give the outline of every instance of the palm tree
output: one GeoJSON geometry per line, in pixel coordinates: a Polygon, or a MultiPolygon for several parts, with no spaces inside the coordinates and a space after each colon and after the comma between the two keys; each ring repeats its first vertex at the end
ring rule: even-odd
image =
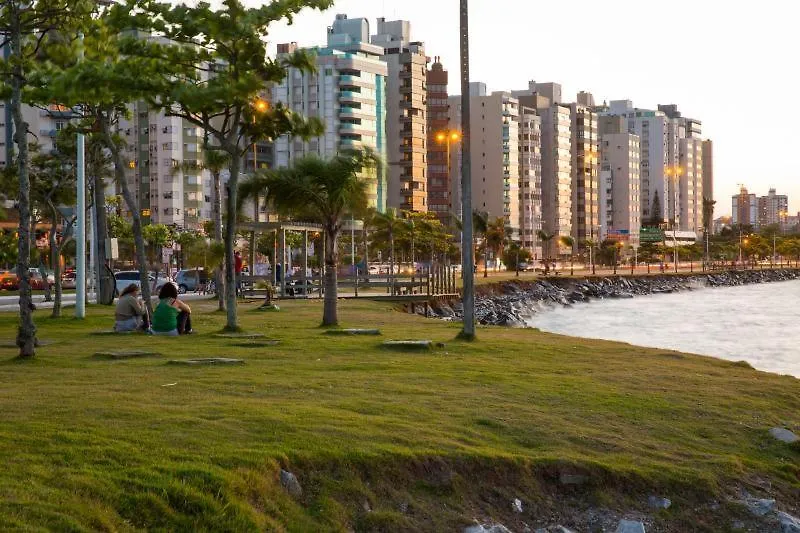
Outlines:
{"type": "Polygon", "coordinates": [[[379,162],[372,151],[343,153],[329,160],[323,160],[313,155],[297,160],[291,168],[264,171],[247,182],[240,189],[240,203],[259,194],[266,195],[268,201],[272,201],[278,210],[291,214],[297,218],[316,222],[322,225],[325,236],[324,260],[325,264],[324,281],[325,292],[322,326],[338,326],[338,302],[337,272],[339,260],[337,242],[343,223],[348,219],[350,214],[365,209],[368,203],[367,190],[369,183],[359,175],[366,169],[373,168],[379,162]]]}
{"type": "Polygon", "coordinates": [[[542,249],[543,258],[545,266],[545,274],[549,273],[549,244],[555,236],[555,234],[548,233],[543,230],[537,230],[537,236],[543,244],[542,249]]]}
{"type": "Polygon", "coordinates": [[[705,238],[705,261],[708,262],[709,258],[709,237],[712,228],[714,208],[716,201],[710,198],[703,197],[702,206],[702,215],[705,238]]]}
{"type": "Polygon", "coordinates": [[[390,250],[390,267],[389,280],[391,287],[391,294],[395,295],[395,286],[394,282],[395,276],[395,238],[401,230],[405,222],[401,216],[398,216],[398,211],[394,208],[389,208],[383,213],[376,213],[373,224],[377,231],[376,237],[381,238],[383,236],[388,243],[390,250]]]}
{"type": "MultiPolygon", "coordinates": [[[[498,258],[502,250],[509,240],[509,232],[506,226],[504,217],[498,217],[488,223],[485,234],[486,245],[492,252],[496,258],[498,258]]],[[[499,261],[495,260],[495,272],[497,272],[499,261]]]]}
{"type": "Polygon", "coordinates": [[[559,239],[562,245],[570,248],[570,275],[574,277],[574,245],[575,241],[573,237],[569,236],[563,236],[559,239]]]}

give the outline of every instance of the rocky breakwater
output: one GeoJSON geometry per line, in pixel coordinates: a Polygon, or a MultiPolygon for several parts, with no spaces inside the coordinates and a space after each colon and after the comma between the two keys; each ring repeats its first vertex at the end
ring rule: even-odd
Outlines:
{"type": "MultiPolygon", "coordinates": [[[[596,299],[613,298],[630,298],[642,295],[694,290],[706,287],[719,287],[793,280],[800,279],[800,270],[756,270],[752,271],[730,271],[699,274],[571,278],[548,278],[530,282],[522,281],[508,281],[480,287],[476,299],[476,318],[480,324],[522,327],[531,316],[549,306],[557,305],[568,306],[596,299]]],[[[457,320],[462,317],[463,308],[460,301],[447,302],[431,302],[429,316],[457,320]]]]}

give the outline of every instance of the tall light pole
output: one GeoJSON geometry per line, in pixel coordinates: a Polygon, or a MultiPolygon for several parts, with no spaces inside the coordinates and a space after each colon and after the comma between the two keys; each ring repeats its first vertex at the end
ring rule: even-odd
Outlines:
{"type": "MultiPolygon", "coordinates": [[[[85,161],[85,136],[79,132],[77,138],[77,152],[76,156],[77,170],[77,176],[76,226],[75,230],[76,248],[76,295],[75,318],[80,319],[85,318],[86,282],[86,252],[85,248],[86,242],[86,208],[85,204],[86,198],[85,161]]],[[[83,41],[83,34],[80,34],[80,57],[84,56],[82,47],[83,41]]]]}
{"type": "Polygon", "coordinates": [[[470,119],[469,30],[468,0],[460,0],[460,48],[461,70],[461,120],[462,142],[461,184],[462,204],[462,265],[463,287],[463,328],[460,336],[465,339],[471,340],[475,338],[474,292],[474,250],[472,249],[473,235],[471,184],[471,156],[470,152],[471,142],[470,119]]]}
{"type": "Polygon", "coordinates": [[[680,178],[683,173],[683,168],[680,166],[668,167],[665,170],[666,175],[670,178],[670,182],[673,187],[673,192],[671,200],[673,204],[673,217],[671,218],[671,222],[673,241],[675,272],[678,273],[678,263],[679,259],[676,234],[676,224],[679,206],[678,203],[679,202],[677,193],[680,187],[680,178]]]}

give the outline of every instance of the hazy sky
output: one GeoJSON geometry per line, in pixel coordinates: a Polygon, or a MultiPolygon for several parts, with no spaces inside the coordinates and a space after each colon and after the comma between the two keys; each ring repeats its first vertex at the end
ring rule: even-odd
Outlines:
{"type": "MultiPolygon", "coordinates": [[[[631,99],[638,108],[654,108],[659,104],[676,103],[684,115],[702,120],[704,137],[714,140],[716,215],[729,214],[739,182],[761,196],[772,186],[790,197],[790,212],[800,211],[800,165],[791,158],[800,152],[800,126],[790,121],[800,79],[796,53],[800,50],[800,31],[796,26],[800,5],[796,0],[765,0],[755,3],[742,0],[672,0],[665,2],[634,0],[564,0],[554,1],[520,0],[471,0],[471,79],[488,83],[489,91],[526,88],[528,80],[561,82],[565,101],[572,101],[579,90],[591,91],[597,100],[631,99]]],[[[460,94],[458,78],[458,0],[337,0],[335,7],[324,13],[304,11],[291,26],[276,26],[269,36],[271,43],[296,41],[302,46],[324,44],[326,30],[338,12],[352,17],[369,17],[373,34],[377,16],[412,21],[412,39],[425,42],[427,55],[440,57],[451,74],[450,94],[460,94]]]]}

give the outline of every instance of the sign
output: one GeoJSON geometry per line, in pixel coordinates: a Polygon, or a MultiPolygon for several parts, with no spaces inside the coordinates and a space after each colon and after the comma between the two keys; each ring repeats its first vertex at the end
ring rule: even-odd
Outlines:
{"type": "Polygon", "coordinates": [[[114,260],[119,260],[119,253],[118,238],[110,238],[106,240],[106,253],[108,254],[108,258],[114,260]]]}
{"type": "Polygon", "coordinates": [[[664,241],[664,231],[658,228],[647,227],[643,227],[640,231],[640,242],[643,243],[649,242],[652,243],[659,243],[664,241]]]}

